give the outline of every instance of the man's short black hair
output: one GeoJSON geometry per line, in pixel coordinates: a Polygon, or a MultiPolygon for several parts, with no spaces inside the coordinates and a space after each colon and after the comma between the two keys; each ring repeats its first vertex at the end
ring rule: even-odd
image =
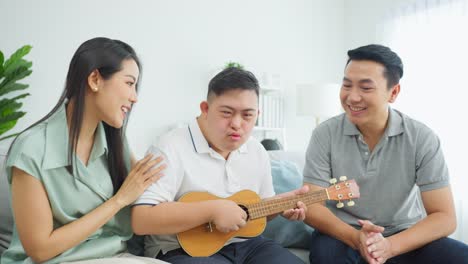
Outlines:
{"type": "Polygon", "coordinates": [[[387,80],[388,88],[390,88],[399,83],[399,81],[403,75],[403,64],[401,58],[394,52],[389,48],[385,46],[376,44],[372,44],[370,45],[364,46],[351,50],[347,52],[349,58],[346,65],[348,65],[350,61],[355,60],[357,61],[362,60],[368,60],[376,62],[382,64],[385,68],[384,72],[384,76],[387,80]]]}
{"type": "Polygon", "coordinates": [[[259,94],[259,86],[258,81],[254,75],[254,74],[249,71],[234,67],[228,67],[213,77],[209,83],[208,88],[207,99],[209,100],[210,96],[214,95],[219,96],[223,94],[228,91],[238,89],[255,91],[258,98],[259,94]]]}

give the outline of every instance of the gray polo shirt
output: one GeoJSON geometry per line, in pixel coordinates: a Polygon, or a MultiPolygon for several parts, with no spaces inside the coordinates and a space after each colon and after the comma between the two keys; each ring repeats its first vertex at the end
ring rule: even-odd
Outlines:
{"type": "Polygon", "coordinates": [[[449,174],[442,152],[440,140],[430,128],[389,107],[389,121],[384,134],[371,153],[358,128],[349,121],[345,113],[321,123],[313,132],[307,151],[304,172],[304,181],[325,188],[330,186],[329,180],[345,175],[350,179],[355,179],[360,188],[361,197],[355,200],[356,206],[336,209],[336,201],[327,201],[327,207],[336,215],[346,223],[358,227],[357,219],[366,219],[385,228],[384,235],[389,235],[407,228],[411,226],[425,217],[425,211],[418,194],[418,189],[423,192],[441,188],[449,185],[449,174]]]}

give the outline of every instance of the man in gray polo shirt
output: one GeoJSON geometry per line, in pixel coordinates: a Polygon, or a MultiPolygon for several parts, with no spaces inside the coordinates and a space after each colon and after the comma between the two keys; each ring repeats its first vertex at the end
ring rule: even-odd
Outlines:
{"type": "Polygon", "coordinates": [[[308,147],[304,172],[304,181],[314,190],[329,187],[330,179],[346,175],[358,182],[361,196],[354,207],[336,208],[337,202],[330,202],[309,206],[305,222],[317,229],[311,238],[310,252],[310,263],[357,263],[366,261],[372,263],[468,263],[468,245],[446,237],[456,229],[456,220],[447,167],[442,153],[440,140],[429,127],[389,107],[389,104],[395,102],[400,91],[399,81],[403,74],[403,65],[399,56],[388,48],[380,45],[369,45],[348,51],[349,58],[346,65],[340,97],[345,113],[324,122],[315,129],[308,147]]]}

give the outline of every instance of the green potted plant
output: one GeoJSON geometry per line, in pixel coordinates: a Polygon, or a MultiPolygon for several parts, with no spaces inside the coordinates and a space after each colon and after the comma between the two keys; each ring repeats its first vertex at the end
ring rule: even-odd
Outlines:
{"type": "Polygon", "coordinates": [[[233,67],[235,68],[244,69],[244,66],[241,64],[236,62],[230,61],[226,63],[224,67],[224,69],[233,67]]]}
{"type": "Polygon", "coordinates": [[[30,86],[27,84],[18,83],[18,81],[28,76],[32,73],[31,67],[33,63],[22,58],[29,53],[32,47],[29,45],[25,45],[12,54],[9,59],[5,60],[2,52],[0,50],[0,141],[17,135],[17,133],[4,136],[4,134],[15,126],[18,120],[26,114],[26,112],[20,110],[22,106],[20,100],[30,95],[29,93],[22,93],[11,98],[6,98],[6,94],[17,91],[24,90],[30,86]]]}

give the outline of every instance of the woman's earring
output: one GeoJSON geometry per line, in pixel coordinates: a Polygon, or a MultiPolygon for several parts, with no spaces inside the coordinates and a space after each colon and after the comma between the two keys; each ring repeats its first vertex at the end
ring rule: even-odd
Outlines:
{"type": "Polygon", "coordinates": [[[92,89],[95,93],[96,91],[97,93],[98,89],[97,87],[93,87],[92,89]]]}

